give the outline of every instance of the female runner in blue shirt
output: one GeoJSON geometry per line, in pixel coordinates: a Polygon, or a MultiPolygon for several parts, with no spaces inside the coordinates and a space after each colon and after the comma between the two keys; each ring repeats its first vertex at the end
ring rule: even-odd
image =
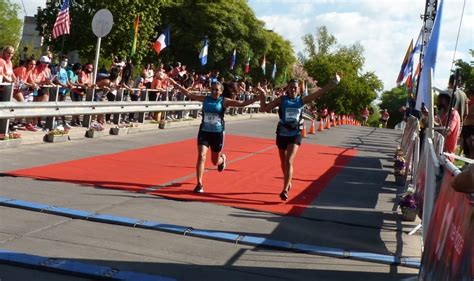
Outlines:
{"type": "Polygon", "coordinates": [[[280,119],[278,123],[276,134],[276,142],[279,152],[281,167],[284,177],[284,181],[283,190],[280,194],[280,198],[285,202],[288,198],[288,193],[291,187],[291,183],[293,174],[293,162],[298,149],[301,144],[301,130],[303,122],[303,109],[304,105],[312,102],[334,88],[340,82],[340,77],[336,73],[336,79],[322,88],[317,88],[315,92],[303,97],[299,93],[298,80],[293,79],[288,82],[285,95],[279,97],[267,104],[265,97],[266,93],[264,89],[257,88],[264,95],[260,95],[261,99],[260,104],[260,112],[266,112],[271,111],[274,107],[279,107],[278,113],[280,119]]]}
{"type": "Polygon", "coordinates": [[[224,131],[225,129],[224,114],[227,107],[244,107],[253,103],[259,100],[259,96],[247,101],[238,101],[222,96],[223,86],[220,82],[213,82],[211,85],[211,94],[206,96],[197,95],[192,93],[170,78],[169,80],[184,94],[191,100],[199,101],[203,103],[202,110],[202,121],[199,129],[198,138],[198,157],[196,166],[197,174],[197,184],[193,192],[201,193],[204,192],[203,181],[203,176],[208,148],[210,147],[211,151],[211,159],[213,164],[216,165],[219,172],[223,171],[226,166],[226,155],[222,153],[224,141],[224,131]]]}

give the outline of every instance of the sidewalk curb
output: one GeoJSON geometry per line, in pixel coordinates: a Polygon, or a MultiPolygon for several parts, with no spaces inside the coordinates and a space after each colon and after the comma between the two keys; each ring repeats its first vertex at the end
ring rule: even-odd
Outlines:
{"type": "MultiPolygon", "coordinates": [[[[46,133],[42,131],[33,132],[21,131],[22,136],[20,148],[23,145],[30,145],[44,143],[44,136],[46,133]]],[[[226,122],[230,122],[244,120],[257,119],[270,118],[274,118],[278,115],[274,114],[260,113],[255,114],[236,115],[226,115],[225,118],[226,122]]],[[[168,129],[197,126],[201,123],[201,119],[199,116],[198,118],[189,120],[174,120],[166,121],[164,132],[168,129]]],[[[73,127],[68,133],[70,141],[89,139],[85,137],[87,128],[81,127],[73,127]]],[[[146,122],[138,125],[136,134],[139,134],[143,132],[156,131],[160,130],[157,123],[153,123],[149,121],[144,121],[146,122]]],[[[116,125],[110,125],[106,124],[104,127],[104,132],[108,132],[116,125]]],[[[103,136],[103,138],[116,137],[113,135],[107,134],[103,136]]]]}

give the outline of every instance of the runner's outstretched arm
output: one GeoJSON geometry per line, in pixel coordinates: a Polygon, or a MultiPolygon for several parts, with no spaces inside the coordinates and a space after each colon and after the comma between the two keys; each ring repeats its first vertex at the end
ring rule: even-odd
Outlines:
{"type": "Polygon", "coordinates": [[[266,103],[266,92],[263,88],[259,87],[257,89],[261,94],[259,95],[260,101],[260,107],[259,111],[262,112],[269,112],[274,108],[280,105],[281,103],[281,97],[276,98],[276,99],[268,103],[266,103]]]}
{"type": "Polygon", "coordinates": [[[312,102],[322,96],[336,87],[339,83],[341,78],[340,77],[337,73],[335,79],[331,81],[326,85],[322,88],[318,88],[315,92],[312,93],[307,96],[303,97],[302,101],[303,101],[304,104],[307,104],[312,102]]]}
{"type": "Polygon", "coordinates": [[[205,96],[197,95],[192,93],[188,90],[175,81],[174,79],[170,78],[169,77],[169,81],[176,87],[181,90],[182,93],[186,95],[189,99],[198,101],[203,102],[205,98],[205,96]]]}
{"type": "Polygon", "coordinates": [[[260,98],[261,97],[257,96],[252,99],[245,101],[238,101],[233,99],[225,98],[224,105],[226,107],[244,107],[248,105],[252,104],[260,99],[260,98]]]}

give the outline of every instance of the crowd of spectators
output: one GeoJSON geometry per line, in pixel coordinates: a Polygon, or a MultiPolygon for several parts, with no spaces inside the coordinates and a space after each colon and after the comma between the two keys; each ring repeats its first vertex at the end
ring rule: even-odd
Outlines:
{"type": "MultiPolygon", "coordinates": [[[[113,102],[121,100],[126,101],[179,101],[186,100],[185,96],[179,91],[174,88],[167,78],[171,78],[186,88],[204,95],[208,93],[211,83],[218,81],[224,85],[224,95],[242,101],[248,100],[258,93],[253,90],[259,87],[264,87],[274,96],[280,95],[284,89],[272,89],[270,83],[263,81],[254,85],[248,80],[237,77],[224,78],[218,70],[199,73],[178,62],[170,65],[146,63],[143,67],[135,66],[130,58],[113,57],[111,64],[108,68],[103,64],[97,72],[95,83],[93,78],[94,68],[93,63],[70,63],[66,56],[61,56],[54,58],[52,52],[46,52],[37,61],[33,56],[29,56],[26,48],[20,53],[20,65],[14,66],[12,60],[15,51],[12,46],[3,47],[0,62],[0,84],[0,92],[5,94],[12,89],[6,83],[14,83],[13,100],[20,102],[39,102],[52,101],[55,96],[51,94],[58,90],[57,101],[69,101],[78,102],[86,100],[88,89],[95,88],[93,96],[88,100],[113,102]]],[[[22,130],[36,131],[45,128],[42,118],[38,118],[11,120],[9,131],[22,130]]],[[[83,126],[81,116],[61,117],[57,124],[69,129],[73,126],[83,126]]],[[[187,117],[171,111],[166,117],[155,113],[149,113],[147,119],[156,119],[161,118],[173,119],[187,117]]],[[[112,122],[112,116],[108,114],[104,116],[96,116],[94,121],[103,124],[112,122]]],[[[121,121],[127,123],[136,121],[137,115],[132,113],[122,115],[121,121]]],[[[231,114],[235,114],[237,109],[231,109],[231,114]]],[[[240,112],[244,113],[250,109],[245,108],[240,112]]]]}
{"type": "MultiPolygon", "coordinates": [[[[474,90],[472,85],[467,85],[459,79],[457,82],[454,74],[449,77],[447,88],[443,90],[438,90],[438,94],[436,98],[436,105],[433,109],[434,123],[434,130],[444,137],[444,152],[454,154],[462,155],[467,158],[474,159],[474,90]]],[[[411,116],[417,117],[420,121],[420,138],[422,144],[428,124],[429,114],[429,110],[423,103],[420,111],[415,110],[415,98],[409,97],[408,107],[403,109],[406,117],[411,116]]]]}

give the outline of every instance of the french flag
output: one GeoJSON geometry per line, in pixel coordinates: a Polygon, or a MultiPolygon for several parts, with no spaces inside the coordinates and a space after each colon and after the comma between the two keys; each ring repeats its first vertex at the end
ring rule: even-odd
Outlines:
{"type": "Polygon", "coordinates": [[[162,34],[158,37],[156,41],[153,45],[152,47],[156,52],[159,55],[161,51],[170,45],[170,30],[169,26],[165,28],[162,34]]]}

